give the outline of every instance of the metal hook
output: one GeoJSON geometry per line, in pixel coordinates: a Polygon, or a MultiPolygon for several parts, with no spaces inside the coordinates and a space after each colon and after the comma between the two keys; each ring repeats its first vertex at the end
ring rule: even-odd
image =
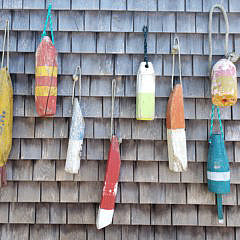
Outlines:
{"type": "Polygon", "coordinates": [[[75,70],[75,73],[73,75],[73,82],[74,80],[73,84],[72,97],[72,103],[73,105],[74,96],[75,84],[78,80],[79,82],[79,102],[81,98],[81,67],[79,66],[77,66],[75,70]]]}

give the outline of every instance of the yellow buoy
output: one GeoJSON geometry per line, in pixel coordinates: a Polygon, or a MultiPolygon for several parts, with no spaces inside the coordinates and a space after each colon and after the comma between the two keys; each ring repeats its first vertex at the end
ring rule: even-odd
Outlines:
{"type": "Polygon", "coordinates": [[[3,45],[3,51],[1,68],[0,73],[0,188],[2,185],[6,185],[6,170],[5,166],[11,149],[12,143],[12,137],[13,115],[13,92],[11,79],[8,71],[9,61],[9,25],[7,20],[6,25],[4,38],[3,45]],[[4,55],[4,49],[6,38],[7,35],[7,67],[3,67],[4,55]]]}

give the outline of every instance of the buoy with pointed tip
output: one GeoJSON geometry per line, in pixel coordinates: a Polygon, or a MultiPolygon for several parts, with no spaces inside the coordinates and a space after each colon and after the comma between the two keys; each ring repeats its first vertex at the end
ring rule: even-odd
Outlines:
{"type": "Polygon", "coordinates": [[[230,192],[230,171],[228,158],[226,150],[224,143],[224,137],[223,130],[220,117],[220,112],[218,106],[217,109],[218,115],[220,128],[222,133],[212,133],[213,129],[213,119],[215,106],[212,104],[211,125],[210,132],[209,145],[207,165],[207,172],[208,190],[211,192],[216,193],[217,197],[218,219],[219,223],[223,223],[223,215],[222,198],[222,194],[226,194],[230,192]]]}
{"type": "Polygon", "coordinates": [[[184,111],[183,92],[182,87],[181,68],[180,47],[179,40],[176,36],[174,39],[174,47],[172,51],[173,55],[172,70],[172,91],[168,100],[166,117],[167,139],[168,149],[169,169],[175,172],[181,172],[187,170],[187,154],[186,139],[185,126],[184,111]],[[179,69],[179,79],[174,77],[175,59],[175,54],[178,53],[179,69]],[[177,82],[174,85],[174,80],[177,82]]]}
{"type": "Polygon", "coordinates": [[[113,79],[112,84],[112,103],[111,126],[111,136],[112,134],[108,157],[105,176],[104,183],[101,200],[97,216],[96,223],[97,228],[100,229],[105,227],[111,224],[114,212],[115,202],[117,191],[118,185],[118,181],[120,170],[121,161],[120,158],[119,143],[118,138],[113,132],[113,113],[114,109],[115,91],[116,83],[115,79],[113,79]]]}
{"type": "Polygon", "coordinates": [[[69,140],[68,145],[66,161],[65,166],[65,171],[72,174],[77,174],[80,168],[81,157],[83,141],[85,129],[85,123],[81,109],[80,105],[81,95],[81,70],[80,66],[78,66],[73,77],[74,84],[73,85],[72,101],[73,107],[71,123],[69,140]],[[74,93],[76,80],[77,81],[79,82],[79,100],[76,96],[74,99],[74,93]]]}

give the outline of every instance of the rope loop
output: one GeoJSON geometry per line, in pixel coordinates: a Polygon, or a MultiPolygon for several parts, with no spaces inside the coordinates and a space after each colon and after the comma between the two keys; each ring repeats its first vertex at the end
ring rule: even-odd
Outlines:
{"type": "Polygon", "coordinates": [[[148,65],[148,60],[147,45],[147,40],[148,32],[148,28],[145,24],[143,27],[144,39],[144,62],[146,62],[145,68],[146,66],[146,68],[150,67],[148,65]]]}
{"type": "Polygon", "coordinates": [[[228,51],[228,47],[229,29],[229,23],[228,19],[227,14],[223,6],[219,4],[214,4],[216,5],[213,5],[209,13],[209,24],[208,28],[209,32],[209,61],[208,66],[209,70],[209,74],[211,77],[211,73],[212,57],[212,16],[215,8],[218,8],[222,13],[224,17],[225,25],[226,29],[225,36],[225,49],[224,47],[225,53],[225,57],[228,58],[229,56],[228,51]]]}
{"type": "Polygon", "coordinates": [[[115,100],[116,86],[116,81],[114,78],[112,81],[112,98],[111,113],[111,138],[114,133],[113,132],[113,125],[114,109],[115,100]]]}
{"type": "MultiPolygon", "coordinates": [[[[215,106],[213,103],[212,106],[211,119],[210,134],[209,143],[211,143],[211,139],[213,128],[214,115],[215,111],[215,106]]],[[[216,106],[218,117],[220,129],[222,138],[224,141],[224,133],[222,124],[221,120],[220,111],[219,107],[216,106]]]]}
{"type": "Polygon", "coordinates": [[[75,70],[75,72],[73,76],[73,81],[75,82],[73,82],[72,97],[72,103],[73,105],[74,95],[76,82],[79,81],[79,90],[78,88],[79,92],[79,103],[81,99],[81,67],[79,66],[77,66],[75,70]]]}
{"type": "Polygon", "coordinates": [[[43,37],[47,35],[46,33],[47,25],[48,27],[48,22],[49,20],[51,34],[52,42],[53,46],[55,44],[54,39],[53,29],[52,18],[51,9],[52,11],[52,1],[49,0],[48,3],[48,11],[47,16],[44,27],[43,32],[41,36],[41,42],[43,38],[43,37]]]}
{"type": "Polygon", "coordinates": [[[181,65],[180,46],[180,42],[178,37],[176,36],[175,35],[174,40],[172,51],[172,79],[171,78],[172,86],[172,90],[174,86],[174,79],[175,63],[175,54],[179,53],[178,54],[179,73],[179,76],[180,84],[182,84],[182,78],[181,65]]]}
{"type": "Polygon", "coordinates": [[[5,45],[7,45],[7,64],[7,69],[9,69],[9,44],[10,44],[9,40],[10,42],[9,37],[10,39],[9,34],[9,20],[6,20],[6,23],[4,31],[3,45],[2,50],[2,55],[1,68],[3,68],[5,53],[5,45]],[[7,44],[6,43],[6,38],[7,40],[7,44]]]}

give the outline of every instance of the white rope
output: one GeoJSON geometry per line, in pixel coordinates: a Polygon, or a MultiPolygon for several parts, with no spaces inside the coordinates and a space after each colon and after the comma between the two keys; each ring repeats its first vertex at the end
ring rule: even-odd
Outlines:
{"type": "Polygon", "coordinates": [[[114,78],[112,81],[112,99],[111,114],[111,138],[113,134],[113,123],[114,109],[115,98],[116,86],[116,81],[114,78]]]}
{"type": "Polygon", "coordinates": [[[226,29],[225,38],[225,57],[228,58],[228,46],[229,28],[229,24],[227,14],[223,6],[219,4],[215,4],[211,9],[209,15],[209,24],[208,28],[209,32],[209,60],[208,65],[209,71],[209,75],[211,75],[212,56],[212,16],[215,8],[217,8],[221,10],[224,17],[225,25],[226,29]]]}
{"type": "Polygon", "coordinates": [[[6,20],[6,23],[3,42],[2,52],[3,50],[2,55],[1,69],[2,68],[3,68],[4,59],[5,53],[5,49],[6,39],[7,37],[7,69],[9,69],[9,22],[10,21],[6,20]]]}
{"type": "Polygon", "coordinates": [[[72,96],[72,103],[73,105],[74,95],[76,82],[79,81],[79,90],[78,88],[79,94],[79,103],[81,99],[81,67],[79,66],[77,66],[75,72],[73,76],[73,80],[74,82],[73,81],[72,96]]]}
{"type": "Polygon", "coordinates": [[[174,37],[174,44],[172,50],[172,56],[173,54],[172,61],[172,78],[171,80],[172,84],[172,88],[173,90],[174,80],[175,64],[175,54],[179,53],[178,54],[178,58],[179,70],[179,74],[180,84],[182,84],[182,74],[181,70],[182,66],[181,65],[180,48],[180,44],[179,39],[178,37],[174,37]]]}

